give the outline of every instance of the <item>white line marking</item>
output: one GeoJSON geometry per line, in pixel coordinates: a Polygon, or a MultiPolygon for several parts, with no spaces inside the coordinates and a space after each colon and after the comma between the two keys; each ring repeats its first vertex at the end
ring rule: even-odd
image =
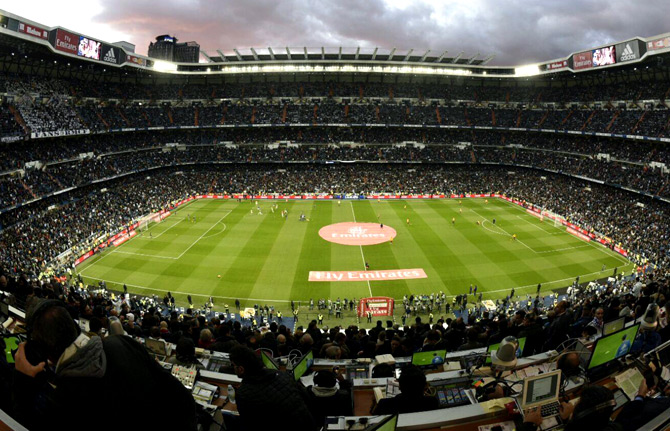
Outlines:
{"type": "Polygon", "coordinates": [[[554,233],[547,230],[536,224],[531,222],[525,218],[519,215],[516,216],[516,217],[524,221],[534,227],[546,233],[553,235],[554,233]]]}
{"type": "Polygon", "coordinates": [[[80,270],[76,270],[79,268],[75,267],[76,272],[81,275],[81,274],[100,262],[107,257],[111,255],[111,252],[105,254],[94,262],[89,262],[89,265],[84,268],[80,270]]]}
{"type": "Polygon", "coordinates": [[[177,258],[175,257],[163,256],[151,254],[147,254],[132,252],[117,250],[112,250],[109,254],[114,253],[131,255],[135,255],[154,258],[167,259],[176,260],[177,258]]]}
{"type": "MultiPolygon", "coordinates": [[[[606,247],[601,244],[594,244],[594,240],[587,243],[594,247],[609,257],[615,258],[620,262],[626,264],[623,266],[632,264],[632,262],[618,253],[613,251],[606,247]]],[[[516,204],[505,200],[501,198],[498,198],[499,200],[524,213],[527,214],[524,209],[516,204]]],[[[564,229],[565,226],[558,227],[554,225],[550,225],[562,233],[566,233],[564,229]]]]}
{"type": "MultiPolygon", "coordinates": [[[[160,289],[137,285],[107,280],[88,276],[82,276],[91,280],[104,281],[107,283],[119,285],[124,285],[135,288],[155,291],[164,292],[170,292],[176,294],[188,295],[204,297],[209,297],[221,299],[240,299],[240,297],[215,296],[211,295],[201,294],[190,292],[172,291],[165,289],[160,289]]],[[[277,302],[288,303],[292,301],[288,300],[264,299],[256,298],[242,298],[244,299],[258,301],[277,302]]]]}
{"type": "Polygon", "coordinates": [[[233,211],[231,210],[226,210],[228,212],[214,224],[197,239],[185,250],[177,257],[167,256],[163,256],[151,254],[140,253],[128,251],[124,251],[117,249],[112,250],[100,259],[98,261],[94,262],[82,270],[80,273],[88,269],[99,262],[106,257],[114,253],[132,255],[136,255],[145,257],[162,259],[177,260],[183,256],[186,252],[196,244],[199,240],[209,238],[220,234],[226,230],[227,226],[223,223],[224,229],[209,236],[204,236],[216,226],[226,217],[233,211]]]}
{"type": "Polygon", "coordinates": [[[508,235],[506,233],[498,232],[494,230],[490,229],[485,226],[485,223],[489,221],[485,219],[482,222],[482,227],[488,231],[493,233],[496,234],[506,236],[508,235]]]}
{"type": "MultiPolygon", "coordinates": [[[[217,296],[202,294],[191,292],[171,291],[166,289],[161,289],[119,282],[87,276],[82,277],[93,280],[100,281],[121,286],[125,284],[126,286],[141,289],[162,292],[169,292],[177,294],[216,298],[223,299],[239,299],[239,297],[235,297],[217,296]]],[[[544,286],[564,282],[570,280],[575,280],[577,276],[556,280],[539,282],[544,286]]],[[[275,302],[289,303],[290,300],[269,299],[255,298],[243,298],[245,299],[254,301],[275,302]]],[[[580,279],[598,274],[610,273],[615,268],[610,268],[604,271],[598,271],[586,274],[579,275],[580,279]]],[[[522,290],[528,288],[537,288],[537,283],[514,287],[515,290],[522,290]]],[[[483,293],[495,293],[511,291],[512,287],[508,288],[484,291],[483,293]]],[[[446,297],[452,298],[457,295],[446,295],[446,297]]],[[[303,299],[299,301],[306,301],[309,299],[303,299]]],[[[619,266],[617,268],[621,268],[624,266],[619,266]]]]}
{"type": "Polygon", "coordinates": [[[224,222],[223,225],[223,229],[220,231],[213,234],[208,235],[203,237],[203,239],[205,239],[213,237],[222,233],[227,229],[227,226],[224,222]]]}
{"type": "Polygon", "coordinates": [[[183,221],[186,219],[181,219],[181,220],[169,227],[165,230],[154,237],[152,238],[158,238],[162,235],[164,234],[171,229],[175,227],[183,221]]]}
{"type": "MultiPolygon", "coordinates": [[[[516,242],[520,243],[521,244],[530,250],[536,253],[539,253],[531,247],[526,244],[522,241],[517,238],[516,242]]],[[[496,225],[497,228],[501,230],[508,236],[513,239],[513,235],[510,234],[505,230],[501,227],[496,225]]],[[[487,221],[485,217],[484,217],[473,209],[472,210],[473,212],[484,219],[484,221],[487,221]]],[[[488,229],[487,229],[487,230],[491,231],[488,229]]]]}
{"type": "Polygon", "coordinates": [[[229,211],[223,216],[214,224],[197,239],[185,250],[179,255],[176,259],[180,258],[187,252],[199,241],[210,231],[216,226],[217,226],[219,222],[229,215],[232,211],[233,210],[227,210],[225,211],[229,211]]]}
{"type": "MultiPolygon", "coordinates": [[[[367,270],[366,265],[365,267],[366,262],[362,248],[362,245],[359,245],[362,258],[364,266],[364,270],[367,270]]],[[[353,206],[353,202],[351,201],[350,201],[352,213],[354,220],[356,223],[356,219],[353,206]]],[[[369,280],[366,280],[368,285],[370,297],[374,296],[372,294],[370,282],[369,280]]]]}

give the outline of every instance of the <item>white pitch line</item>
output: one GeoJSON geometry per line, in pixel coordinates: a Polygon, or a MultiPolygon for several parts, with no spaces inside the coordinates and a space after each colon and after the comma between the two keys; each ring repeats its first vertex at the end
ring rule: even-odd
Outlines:
{"type": "MultiPolygon", "coordinates": [[[[366,263],[364,255],[362,248],[362,245],[359,245],[360,250],[364,266],[364,270],[367,270],[365,263],[366,263]]],[[[350,201],[352,213],[354,220],[355,224],[356,223],[356,219],[353,206],[353,202],[351,201],[350,201]]],[[[366,279],[368,285],[370,297],[374,296],[372,295],[370,281],[366,279]]]]}
{"type": "Polygon", "coordinates": [[[177,258],[176,257],[162,256],[150,254],[146,254],[133,252],[124,251],[116,250],[112,250],[109,254],[114,253],[132,255],[137,255],[147,257],[165,259],[176,260],[177,258]]]}
{"type": "Polygon", "coordinates": [[[175,223],[171,226],[165,230],[154,237],[152,238],[158,238],[162,235],[164,234],[171,229],[175,227],[183,221],[186,219],[181,219],[181,220],[176,223],[175,223]]]}
{"type": "MultiPolygon", "coordinates": [[[[520,243],[521,244],[530,250],[536,253],[539,253],[529,246],[522,241],[517,238],[516,242],[520,243]]],[[[510,234],[505,230],[501,227],[496,225],[497,228],[501,230],[511,238],[514,236],[510,234]]],[[[486,221],[487,221],[485,217],[484,217],[473,209],[471,209],[474,213],[481,217],[486,221]]]]}
{"type": "Polygon", "coordinates": [[[516,217],[524,221],[534,227],[544,232],[549,234],[553,234],[553,232],[550,232],[547,230],[534,223],[531,222],[525,218],[519,215],[516,216],[516,217]]]}
{"type": "MultiPolygon", "coordinates": [[[[618,253],[613,251],[606,247],[601,244],[594,244],[594,240],[587,243],[607,256],[612,257],[616,259],[620,262],[626,264],[622,266],[633,264],[632,262],[618,253]]],[[[526,214],[525,210],[518,206],[518,205],[500,198],[499,200],[520,211],[526,214]]],[[[564,226],[558,227],[554,225],[549,225],[556,229],[560,233],[565,233],[564,226]]]]}
{"type": "MultiPolygon", "coordinates": [[[[140,289],[163,292],[170,292],[176,294],[188,295],[204,297],[209,297],[221,299],[241,299],[238,297],[216,296],[189,292],[173,291],[165,289],[161,289],[126,283],[124,283],[93,277],[87,276],[83,276],[83,277],[94,280],[100,281],[104,281],[107,283],[119,285],[124,285],[140,289]]],[[[256,301],[278,302],[287,303],[292,302],[288,300],[264,299],[256,298],[244,298],[244,299],[256,301]]]]}
{"type": "Polygon", "coordinates": [[[233,211],[231,210],[227,210],[225,211],[229,211],[223,216],[214,224],[197,239],[185,250],[179,255],[176,259],[180,258],[187,252],[199,241],[210,231],[216,226],[226,217],[233,211]]]}
{"type": "MultiPolygon", "coordinates": [[[[169,292],[177,294],[216,298],[221,299],[239,299],[239,297],[213,296],[214,295],[199,294],[191,292],[172,291],[165,289],[161,289],[126,283],[118,282],[110,280],[87,276],[82,276],[89,279],[100,281],[121,286],[125,284],[126,286],[141,289],[162,292],[169,292]]],[[[540,282],[544,286],[559,283],[570,280],[575,280],[577,276],[556,280],[540,282]]],[[[270,299],[254,298],[244,298],[248,300],[268,302],[277,302],[288,303],[292,301],[288,300],[270,299]]],[[[588,277],[592,275],[606,273],[610,272],[613,268],[610,268],[604,271],[598,271],[586,274],[579,275],[580,279],[583,277],[588,277]]],[[[537,283],[514,287],[515,290],[522,290],[528,288],[537,288],[537,283]]],[[[493,290],[488,290],[482,293],[496,293],[508,291],[511,291],[512,287],[508,288],[493,290]]],[[[446,297],[452,298],[457,295],[446,295],[446,297]]],[[[624,266],[619,266],[615,268],[621,268],[624,266]]],[[[303,299],[302,301],[307,301],[307,299],[303,299]]]]}
{"type": "Polygon", "coordinates": [[[223,229],[221,231],[213,233],[202,238],[205,239],[213,237],[222,233],[227,229],[227,225],[224,222],[223,226],[223,229]]]}

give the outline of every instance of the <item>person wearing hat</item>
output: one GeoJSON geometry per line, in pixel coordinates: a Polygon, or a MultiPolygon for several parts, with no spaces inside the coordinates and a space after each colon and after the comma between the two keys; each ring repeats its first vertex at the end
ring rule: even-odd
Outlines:
{"type": "Polygon", "coordinates": [[[648,306],[642,318],[640,326],[640,331],[631,349],[631,353],[635,354],[641,352],[646,353],[658,347],[662,342],[661,336],[657,331],[659,311],[659,306],[655,303],[648,304],[648,306]]]}

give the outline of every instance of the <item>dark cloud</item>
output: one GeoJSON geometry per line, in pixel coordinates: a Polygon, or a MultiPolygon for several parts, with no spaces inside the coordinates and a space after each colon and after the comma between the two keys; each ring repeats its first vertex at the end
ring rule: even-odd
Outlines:
{"type": "Polygon", "coordinates": [[[129,34],[139,53],[145,53],[149,42],[157,35],[167,33],[175,35],[182,41],[193,40],[199,42],[203,50],[214,53],[216,49],[283,47],[350,47],[413,48],[418,52],[430,49],[436,52],[447,50],[454,54],[464,50],[466,57],[477,53],[497,55],[492,64],[511,65],[543,61],[566,56],[572,52],[636,36],[651,36],[670,31],[666,17],[670,11],[666,0],[648,0],[640,3],[627,0],[552,1],[508,0],[490,0],[454,1],[437,4],[422,2],[400,9],[389,6],[382,0],[350,0],[328,1],[304,0],[168,0],[157,3],[153,1],[116,0],[106,5],[96,20],[129,34]]]}

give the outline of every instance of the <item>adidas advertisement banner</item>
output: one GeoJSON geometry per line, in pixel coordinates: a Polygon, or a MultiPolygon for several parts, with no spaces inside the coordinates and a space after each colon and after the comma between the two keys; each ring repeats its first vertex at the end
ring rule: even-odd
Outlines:
{"type": "Polygon", "coordinates": [[[116,47],[102,43],[101,53],[100,60],[104,62],[119,65],[117,64],[122,64],[125,60],[125,55],[122,50],[116,47]]]}
{"type": "Polygon", "coordinates": [[[638,40],[633,40],[616,45],[616,61],[617,63],[630,61],[637,60],[641,57],[641,53],[638,40]]]}

